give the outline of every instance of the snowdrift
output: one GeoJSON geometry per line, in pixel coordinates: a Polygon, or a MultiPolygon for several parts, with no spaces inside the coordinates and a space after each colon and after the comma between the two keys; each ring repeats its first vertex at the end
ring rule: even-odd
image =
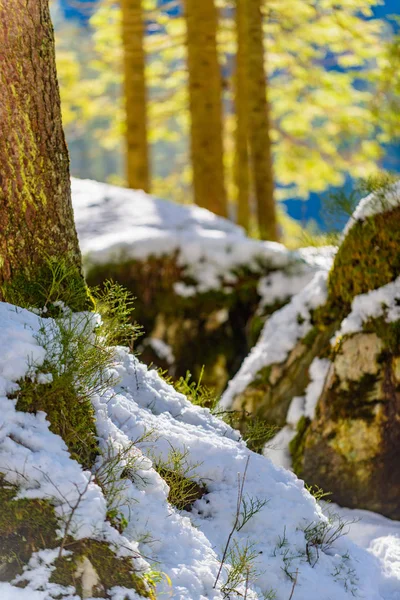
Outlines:
{"type": "MultiPolygon", "coordinates": [[[[45,499],[53,505],[60,525],[58,535],[61,544],[67,522],[74,539],[89,539],[108,542],[118,555],[131,557],[139,574],[151,566],[166,575],[158,585],[156,597],[169,597],[178,600],[198,600],[232,598],[288,600],[293,589],[296,600],[346,600],[356,595],[369,600],[382,600],[379,585],[380,576],[376,559],[343,536],[331,543],[310,546],[310,530],[333,532],[318,505],[294,474],[273,465],[269,459],[249,451],[238,433],[204,409],[196,407],[122,347],[117,349],[110,375],[114,376],[114,385],[92,398],[100,447],[106,453],[129,448],[135,459],[120,489],[120,509],[127,523],[122,534],[113,528],[107,518],[107,499],[89,472],[72,460],[62,439],[51,432],[45,413],[29,414],[17,411],[12,396],[18,388],[18,381],[27,375],[32,378],[45,360],[45,349],[38,344],[38,333],[54,323],[28,311],[3,303],[0,307],[0,470],[7,483],[18,486],[18,498],[45,499]],[[193,476],[204,492],[189,510],[177,510],[168,501],[169,487],[153,466],[160,460],[168,461],[171,449],[180,450],[193,470],[193,476]],[[234,532],[224,561],[223,556],[237,513],[238,486],[242,483],[247,506],[257,502],[259,510],[243,525],[243,502],[239,510],[242,527],[234,532]],[[230,591],[226,592],[235,558],[245,550],[251,553],[251,565],[230,591]],[[220,579],[215,581],[223,560],[220,579]]],[[[36,551],[14,582],[0,583],[0,598],[10,600],[48,600],[53,597],[68,600],[93,596],[98,573],[86,563],[80,589],[51,582],[60,551],[58,547],[36,551]]],[[[107,590],[106,597],[119,600],[140,598],[136,592],[120,586],[107,590]]],[[[41,381],[45,384],[46,374],[41,372],[41,381]]]]}

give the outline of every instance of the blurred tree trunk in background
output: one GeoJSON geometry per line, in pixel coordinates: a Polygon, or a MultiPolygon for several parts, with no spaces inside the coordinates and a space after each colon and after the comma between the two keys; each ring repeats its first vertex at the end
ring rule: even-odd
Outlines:
{"type": "Polygon", "coordinates": [[[124,57],[124,82],[126,121],[126,143],[127,147],[126,166],[127,183],[130,188],[139,189],[150,192],[150,175],[147,124],[147,96],[145,76],[144,29],[142,0],[121,0],[122,18],[122,33],[124,57]]]}
{"type": "Polygon", "coordinates": [[[246,0],[236,0],[236,25],[237,45],[236,62],[235,85],[235,111],[236,115],[235,148],[234,179],[236,190],[237,212],[237,223],[249,231],[250,207],[249,203],[250,197],[248,133],[248,78],[247,74],[248,60],[248,33],[246,0]]]}
{"type": "Polygon", "coordinates": [[[261,4],[261,0],[246,0],[247,6],[248,34],[248,87],[249,109],[249,139],[251,163],[257,207],[257,215],[260,235],[262,239],[277,240],[278,234],[275,201],[274,196],[274,188],[271,139],[270,138],[270,113],[267,98],[267,78],[264,66],[264,49],[261,4]]]}
{"type": "Polygon", "coordinates": [[[187,27],[187,40],[191,128],[191,150],[195,203],[222,216],[227,216],[227,203],[224,179],[222,119],[222,79],[218,60],[216,39],[217,23],[217,11],[213,0],[185,0],[185,12],[187,27]]]}
{"type": "Polygon", "coordinates": [[[50,18],[48,0],[36,0],[27,6],[26,0],[13,0],[11,8],[9,0],[0,0],[0,74],[2,84],[0,98],[0,300],[7,296],[6,291],[16,278],[30,282],[35,281],[41,269],[50,257],[66,259],[75,269],[78,285],[85,286],[81,271],[81,258],[74,224],[70,190],[69,159],[62,127],[59,92],[56,73],[53,29],[50,18]]]}

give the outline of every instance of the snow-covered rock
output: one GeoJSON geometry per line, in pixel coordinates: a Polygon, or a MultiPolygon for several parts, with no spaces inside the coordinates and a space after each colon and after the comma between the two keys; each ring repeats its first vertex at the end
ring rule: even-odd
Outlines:
{"type": "Polygon", "coordinates": [[[145,327],[145,336],[140,349],[143,353],[143,360],[168,370],[171,375],[185,375],[188,369],[197,376],[205,364],[205,382],[221,391],[229,377],[233,376],[255,341],[267,315],[284,304],[310,281],[317,270],[329,270],[333,255],[332,248],[291,251],[279,243],[258,241],[247,237],[242,228],[196,205],[179,205],[144,193],[92,181],[72,179],[73,203],[77,230],[86,265],[86,276],[90,285],[99,285],[108,277],[123,283],[137,297],[135,318],[145,327]],[[200,354],[196,349],[198,344],[203,348],[200,354]]]}
{"type": "MultiPolygon", "coordinates": [[[[119,382],[92,398],[100,446],[104,449],[133,447],[138,460],[135,470],[121,488],[121,509],[129,523],[122,536],[105,520],[106,500],[102,491],[77,462],[71,459],[63,441],[49,430],[45,414],[27,414],[16,410],[14,401],[8,396],[17,389],[19,379],[32,370],[32,359],[38,367],[45,358],[45,351],[38,343],[38,333],[44,322],[38,316],[7,304],[0,304],[0,470],[9,482],[18,484],[19,497],[45,498],[52,502],[65,524],[77,494],[90,482],[79,506],[72,516],[74,537],[89,536],[108,540],[119,552],[144,557],[136,559],[143,569],[149,563],[169,577],[159,584],[158,593],[176,600],[217,600],[226,598],[221,588],[226,581],[233,555],[228,553],[219,581],[215,584],[223,555],[237,512],[238,484],[243,482],[243,498],[258,502],[260,509],[232,538],[230,549],[250,548],[253,557],[246,584],[246,574],[229,598],[261,599],[267,597],[288,600],[294,585],[296,600],[344,600],[352,598],[354,593],[369,600],[394,600],[396,595],[383,595],[385,577],[393,578],[393,574],[382,574],[376,558],[343,537],[308,560],[305,529],[315,523],[323,527],[327,521],[317,503],[294,474],[273,465],[270,460],[248,450],[238,433],[204,409],[195,406],[123,348],[118,348],[110,375],[114,375],[119,382]],[[206,486],[206,494],[195,502],[191,512],[177,510],[168,503],[168,486],[153,467],[160,457],[167,458],[171,448],[183,450],[197,482],[206,486]]],[[[0,583],[0,596],[9,600],[47,600],[56,597],[72,600],[80,598],[72,591],[48,582],[57,552],[43,551],[32,556],[23,576],[28,586],[23,590],[8,583],[0,583]]],[[[137,598],[131,592],[114,589],[112,598],[137,598]]],[[[383,542],[376,551],[382,554],[383,542]]],[[[387,560],[394,560],[389,551],[387,560]]]]}

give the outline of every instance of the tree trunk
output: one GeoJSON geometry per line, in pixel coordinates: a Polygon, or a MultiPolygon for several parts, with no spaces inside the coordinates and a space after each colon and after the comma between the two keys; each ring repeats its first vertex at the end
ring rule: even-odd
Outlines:
{"type": "Polygon", "coordinates": [[[251,160],[257,206],[257,212],[260,235],[262,239],[278,240],[278,235],[276,213],[274,198],[274,188],[272,154],[272,146],[270,136],[270,113],[267,98],[267,78],[264,66],[264,50],[261,5],[261,0],[247,0],[248,36],[248,79],[249,119],[250,131],[249,136],[251,160]]]}
{"type": "Polygon", "coordinates": [[[224,181],[223,150],[222,119],[222,84],[217,52],[216,38],[217,24],[217,12],[213,0],[185,0],[185,7],[187,27],[187,39],[190,105],[191,121],[191,151],[193,170],[193,178],[195,202],[221,216],[227,216],[227,202],[224,181]]]}
{"type": "Polygon", "coordinates": [[[235,107],[236,117],[235,150],[234,178],[236,190],[237,212],[237,222],[248,231],[249,227],[250,212],[249,197],[250,192],[249,175],[248,127],[248,78],[247,74],[248,60],[248,33],[246,0],[236,0],[236,26],[237,42],[235,88],[235,107]]]}
{"type": "Polygon", "coordinates": [[[68,153],[62,128],[59,91],[56,74],[53,30],[49,13],[48,0],[13,0],[11,8],[9,0],[0,0],[0,72],[1,78],[0,115],[0,299],[5,299],[5,289],[17,275],[34,282],[39,270],[49,257],[62,257],[74,266],[83,287],[84,281],[80,273],[81,257],[74,222],[71,202],[68,153]]]}
{"type": "Polygon", "coordinates": [[[126,142],[127,146],[126,167],[128,187],[135,189],[141,189],[150,192],[150,178],[149,155],[147,127],[147,96],[145,76],[145,56],[143,43],[144,35],[144,26],[141,0],[121,0],[122,16],[122,33],[124,53],[124,81],[126,120],[126,142]]]}

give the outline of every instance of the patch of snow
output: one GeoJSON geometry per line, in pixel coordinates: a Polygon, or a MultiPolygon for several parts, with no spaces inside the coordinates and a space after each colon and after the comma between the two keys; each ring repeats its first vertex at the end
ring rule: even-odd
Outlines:
{"type": "Polygon", "coordinates": [[[302,291],[295,295],[287,305],[272,314],[265,324],[257,344],[253,347],[250,353],[244,361],[238,372],[230,382],[221,399],[221,407],[225,409],[231,406],[235,397],[245,390],[260,370],[269,365],[283,362],[298,341],[306,335],[311,329],[311,311],[325,302],[327,295],[327,271],[319,271],[314,276],[312,280],[302,291]]]}
{"type": "MultiPolygon", "coordinates": [[[[287,425],[286,425],[272,438],[264,448],[263,455],[272,461],[275,466],[291,470],[292,462],[289,450],[289,445],[293,438],[295,437],[296,433],[295,429],[287,425]]],[[[304,401],[303,397],[298,399],[300,399],[304,401]]]]}
{"type": "Polygon", "coordinates": [[[28,588],[26,589],[17,588],[9,583],[4,582],[0,582],[0,594],[1,600],[47,600],[48,596],[46,592],[40,591],[34,591],[28,588]]]}
{"type": "Polygon", "coordinates": [[[343,236],[346,235],[357,221],[363,221],[368,217],[388,211],[393,209],[400,205],[400,181],[388,187],[388,189],[369,194],[359,202],[353,214],[350,218],[344,230],[343,236]]]}
{"type": "MultiPolygon", "coordinates": [[[[380,588],[382,569],[372,555],[357,547],[347,538],[339,538],[328,554],[322,552],[313,568],[306,560],[304,528],[308,525],[325,519],[320,508],[294,474],[275,466],[266,458],[249,451],[237,432],[211,414],[209,410],[196,407],[122,347],[116,350],[115,362],[110,372],[118,383],[92,399],[100,445],[104,452],[97,462],[105,460],[106,452],[132,451],[136,462],[130,469],[129,478],[121,480],[120,509],[129,521],[123,537],[105,521],[106,500],[100,489],[69,455],[63,440],[49,431],[44,414],[32,415],[15,411],[15,402],[6,397],[29,370],[30,356],[34,355],[38,364],[45,358],[36,336],[43,323],[37,315],[0,304],[0,332],[7,328],[8,342],[0,346],[0,366],[2,370],[0,448],[0,469],[10,482],[18,483],[21,497],[50,498],[61,518],[68,515],[68,506],[76,500],[76,491],[88,486],[73,522],[72,534],[78,537],[85,535],[108,540],[118,551],[132,556],[141,553],[147,559],[136,559],[138,568],[147,568],[147,560],[171,579],[172,587],[166,581],[158,586],[157,594],[176,600],[222,600],[224,596],[219,584],[226,580],[229,563],[228,557],[218,586],[214,587],[225,545],[234,523],[237,509],[238,476],[243,477],[248,462],[243,496],[261,502],[261,508],[233,537],[239,549],[249,544],[254,552],[254,567],[259,575],[249,580],[248,600],[259,600],[272,589],[278,600],[288,600],[293,585],[283,571],[288,550],[291,554],[290,569],[298,574],[295,600],[350,600],[352,596],[342,580],[333,575],[348,554],[347,564],[355,571],[359,596],[371,600],[395,600],[383,595],[380,588]],[[191,512],[175,510],[168,502],[169,487],[152,466],[154,461],[167,460],[172,447],[185,452],[195,480],[207,486],[207,494],[195,502],[191,512]],[[279,547],[284,534],[287,539],[287,547],[279,547]],[[25,477],[18,477],[17,471],[24,473],[25,477]]],[[[29,582],[27,590],[0,583],[0,597],[9,600],[48,600],[56,595],[47,580],[57,551],[35,553],[24,573],[29,582]]],[[[305,320],[310,309],[325,293],[325,278],[321,276],[314,283],[313,294],[309,291],[288,312],[293,318],[299,312],[305,320]]],[[[137,595],[121,588],[113,588],[113,600],[137,599],[137,595]]],[[[76,600],[65,587],[61,596],[66,600],[76,600]]],[[[239,585],[236,597],[244,597],[245,582],[239,585]]]]}
{"type": "Polygon", "coordinates": [[[305,413],[305,396],[298,396],[293,398],[289,407],[286,419],[288,425],[295,429],[300,419],[305,413]]]}
{"type": "MultiPolygon", "coordinates": [[[[275,242],[265,242],[248,238],[242,228],[196,205],[180,205],[148,195],[141,191],[136,191],[88,180],[72,179],[72,194],[76,226],[82,251],[92,265],[131,259],[144,260],[151,256],[176,256],[178,265],[183,268],[183,276],[195,281],[194,285],[178,282],[174,285],[176,293],[185,296],[220,288],[230,291],[237,278],[236,271],[245,268],[261,274],[271,269],[285,269],[291,266],[306,284],[319,267],[321,262],[326,266],[329,252],[322,249],[317,252],[294,252],[275,242]]],[[[286,287],[285,296],[290,295],[290,282],[286,287]]],[[[296,283],[296,290],[300,284],[300,278],[296,283]]]]}
{"type": "Polygon", "coordinates": [[[389,519],[379,514],[364,510],[344,508],[331,503],[321,503],[325,513],[334,512],[349,523],[349,532],[348,537],[358,546],[366,549],[374,556],[381,574],[379,581],[379,589],[382,596],[385,600],[400,600],[400,522],[389,519]]]}
{"type": "Polygon", "coordinates": [[[261,298],[260,303],[260,307],[271,305],[279,301],[285,301],[289,298],[303,289],[310,281],[310,272],[290,275],[282,271],[274,271],[264,277],[261,277],[258,283],[257,290],[261,298]]]}
{"type": "Polygon", "coordinates": [[[333,339],[332,343],[335,343],[344,335],[361,331],[365,322],[372,318],[384,317],[387,323],[394,322],[400,319],[400,276],[397,279],[382,287],[357,296],[353,299],[352,304],[351,311],[347,317],[342,321],[340,329],[333,339]]]}
{"type": "Polygon", "coordinates": [[[314,419],[315,410],[318,400],[322,392],[331,363],[328,359],[321,359],[316,357],[311,364],[309,372],[310,382],[306,389],[304,415],[310,419],[314,419]]]}
{"type": "Polygon", "coordinates": [[[151,347],[157,356],[162,360],[164,360],[170,365],[174,364],[175,358],[171,346],[162,340],[154,337],[150,337],[145,339],[145,344],[151,347]]]}
{"type": "Polygon", "coordinates": [[[329,271],[332,266],[337,250],[337,246],[330,246],[316,247],[310,246],[312,247],[305,247],[298,250],[299,255],[308,263],[313,264],[316,268],[324,270],[329,271]]]}

